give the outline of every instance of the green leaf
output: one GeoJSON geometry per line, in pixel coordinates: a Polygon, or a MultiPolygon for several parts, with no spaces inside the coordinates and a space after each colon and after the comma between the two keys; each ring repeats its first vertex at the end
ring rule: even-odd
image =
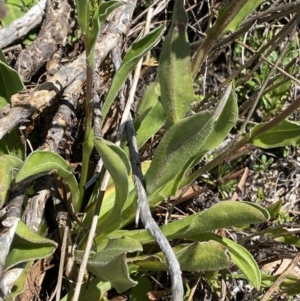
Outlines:
{"type": "Polygon", "coordinates": [[[205,154],[209,151],[211,151],[221,143],[226,137],[235,124],[238,116],[238,107],[236,93],[232,90],[234,86],[233,84],[229,84],[214,114],[215,119],[213,125],[213,130],[208,134],[206,139],[204,143],[200,146],[195,155],[190,154],[190,157],[184,166],[181,170],[159,193],[164,195],[164,198],[168,198],[176,193],[178,186],[183,180],[186,173],[202,159],[205,154]]]}
{"type": "MultiPolygon", "coordinates": [[[[222,98],[219,104],[221,106],[216,108],[215,115],[215,119],[214,126],[213,130],[207,139],[202,150],[202,156],[194,163],[198,163],[199,159],[205,154],[209,151],[211,151],[221,143],[227,136],[231,130],[236,124],[238,115],[238,105],[237,98],[236,94],[234,90],[234,84],[230,82],[222,98]],[[222,109],[222,102],[225,101],[224,107],[222,109]],[[226,94],[227,89],[229,93],[227,96],[226,94]],[[216,112],[220,109],[220,112],[216,112]]],[[[201,155],[200,151],[198,154],[201,155]]]]}
{"type": "MultiPolygon", "coordinates": [[[[107,246],[103,250],[98,253],[90,255],[87,266],[88,270],[95,275],[102,281],[109,281],[114,288],[119,292],[122,292],[128,289],[137,284],[137,282],[131,279],[129,275],[128,267],[126,261],[126,253],[131,253],[139,251],[142,251],[142,247],[137,241],[127,237],[122,237],[118,238],[109,240],[107,246]]],[[[75,251],[76,262],[80,263],[83,255],[83,251],[75,251]]]]}
{"type": "Polygon", "coordinates": [[[16,183],[26,180],[26,181],[30,181],[43,175],[55,172],[56,173],[65,180],[69,187],[72,195],[72,202],[75,210],[79,211],[81,206],[79,198],[79,193],[77,181],[72,172],[72,170],[68,163],[59,155],[49,151],[35,151],[30,154],[27,158],[22,168],[15,179],[16,183]]]}
{"type": "Polygon", "coordinates": [[[84,35],[88,32],[88,22],[89,4],[89,0],[76,0],[77,16],[78,21],[81,30],[84,35]]]}
{"type": "Polygon", "coordinates": [[[51,255],[56,250],[57,244],[53,241],[45,238],[39,235],[26,226],[22,221],[19,221],[13,241],[5,263],[5,268],[6,270],[15,265],[22,262],[44,258],[51,255]]]}
{"type": "Polygon", "coordinates": [[[127,199],[129,190],[129,180],[128,178],[130,170],[130,164],[126,154],[122,149],[114,144],[107,141],[101,138],[96,138],[98,139],[94,139],[95,146],[101,157],[103,161],[105,167],[110,174],[114,182],[115,186],[115,199],[113,207],[108,216],[104,220],[100,219],[97,226],[98,232],[104,233],[108,233],[116,229],[120,226],[121,222],[122,209],[127,199]]]}
{"type": "Polygon", "coordinates": [[[150,280],[146,277],[138,277],[138,279],[135,279],[139,282],[138,283],[135,287],[133,287],[130,293],[130,297],[129,300],[134,301],[149,301],[149,299],[147,295],[148,292],[151,291],[152,287],[150,280]]]}
{"type": "Polygon", "coordinates": [[[132,45],[126,54],[121,64],[114,77],[108,94],[105,101],[102,111],[102,120],[104,121],[107,114],[113,102],[126,80],[128,76],[143,55],[153,47],[159,40],[164,30],[164,26],[160,26],[138,41],[132,44],[132,45]]]}
{"type": "Polygon", "coordinates": [[[101,3],[94,14],[92,21],[92,27],[88,40],[87,62],[91,67],[94,62],[94,50],[97,39],[101,28],[109,14],[115,9],[120,6],[124,4],[123,3],[119,1],[109,1],[107,2],[101,3]]]}
{"type": "Polygon", "coordinates": [[[160,86],[158,82],[154,81],[147,86],[143,94],[142,98],[138,104],[138,106],[136,112],[135,120],[134,125],[135,123],[135,129],[138,130],[141,126],[142,121],[144,120],[151,111],[158,101],[160,96],[161,96],[160,90],[160,86]]]}
{"type": "Polygon", "coordinates": [[[0,167],[1,165],[0,172],[0,209],[1,209],[5,202],[7,194],[9,193],[9,189],[12,182],[18,170],[22,167],[23,163],[21,160],[13,156],[9,155],[2,155],[0,158],[0,167]]]}
{"type": "MultiPolygon", "coordinates": [[[[261,274],[258,266],[255,260],[250,253],[250,252],[240,245],[224,237],[213,234],[205,234],[200,236],[200,241],[207,240],[214,240],[225,246],[228,250],[230,256],[233,261],[241,271],[246,277],[252,286],[259,290],[261,283],[261,274]]],[[[198,240],[198,236],[196,235],[191,239],[198,240]]]]}
{"type": "Polygon", "coordinates": [[[194,99],[193,84],[191,73],[191,60],[190,47],[186,31],[188,23],[188,17],[183,5],[182,0],[176,0],[174,8],[171,26],[163,46],[159,63],[158,74],[161,90],[161,102],[167,116],[168,125],[173,125],[182,119],[190,109],[190,106],[194,99]]]}
{"type": "MultiPolygon", "coordinates": [[[[215,241],[211,240],[212,241],[205,242],[188,244],[184,244],[174,247],[173,250],[179,262],[182,271],[198,272],[205,271],[212,271],[227,268],[232,265],[226,253],[226,248],[221,244],[215,241]]],[[[159,253],[131,258],[130,260],[133,264],[138,266],[141,270],[158,271],[168,271],[168,265],[164,256],[162,252],[159,253]]]]}
{"type": "Polygon", "coordinates": [[[268,211],[270,215],[270,218],[271,220],[276,218],[278,215],[281,209],[283,202],[282,200],[279,200],[277,201],[271,205],[266,208],[268,211]]]}
{"type": "MultiPolygon", "coordinates": [[[[213,231],[218,229],[257,223],[263,223],[267,221],[269,217],[268,211],[262,207],[245,202],[222,201],[206,210],[162,226],[161,229],[164,235],[169,239],[189,239],[194,236],[213,231]]],[[[137,240],[142,244],[151,243],[155,242],[149,231],[145,230],[136,230],[134,231],[130,231],[130,237],[137,240]]]]}
{"type": "MultiPolygon", "coordinates": [[[[23,83],[19,75],[16,70],[12,69],[7,63],[0,48],[0,106],[0,110],[10,103],[11,95],[15,94],[24,88],[23,83]]],[[[0,141],[0,155],[6,154],[15,156],[21,159],[23,159],[25,151],[25,145],[21,141],[19,133],[18,135],[16,129],[13,129],[3,137],[0,141]]]]}
{"type": "Polygon", "coordinates": [[[214,120],[211,113],[206,112],[202,112],[186,118],[171,126],[162,139],[156,150],[151,164],[145,176],[147,194],[149,195],[172,179],[184,168],[186,163],[189,161],[190,157],[194,155],[205,142],[213,127],[214,120]]]}
{"type": "MultiPolygon", "coordinates": [[[[22,81],[19,75],[16,70],[15,70],[9,66],[3,56],[2,52],[1,51],[0,60],[0,85],[1,89],[0,90],[0,97],[2,97],[7,100],[5,101],[10,104],[10,100],[11,96],[24,89],[24,86],[22,81]]],[[[0,108],[1,110],[3,107],[0,108]]]]}
{"type": "Polygon", "coordinates": [[[136,115],[137,117],[135,121],[135,124],[137,143],[139,149],[150,137],[154,136],[157,132],[163,125],[166,117],[163,109],[161,104],[158,99],[160,97],[159,84],[155,82],[149,85],[146,89],[137,111],[136,115]]]}
{"type": "Polygon", "coordinates": [[[229,22],[230,21],[223,30],[223,33],[232,32],[233,32],[238,29],[238,28],[243,21],[249,16],[252,11],[262,3],[266,0],[240,0],[238,1],[233,1],[225,7],[221,9],[219,13],[220,19],[224,18],[225,15],[229,22]]]}
{"type": "MultiPolygon", "coordinates": [[[[17,298],[25,289],[25,285],[28,273],[29,273],[33,265],[34,261],[32,260],[27,262],[21,274],[16,281],[13,286],[11,290],[11,293],[7,296],[8,298],[8,300],[17,300],[17,298]]],[[[7,272],[10,272],[14,270],[11,270],[7,272]]]]}
{"type": "MultiPolygon", "coordinates": [[[[292,274],[288,274],[285,278],[281,283],[279,286],[280,292],[279,290],[280,295],[287,294],[288,296],[292,296],[296,295],[300,293],[299,278],[292,274]]],[[[271,287],[280,275],[273,276],[262,273],[262,286],[267,287],[271,287]]]]}
{"type": "Polygon", "coordinates": [[[189,224],[188,222],[188,227],[184,233],[186,237],[194,235],[197,233],[203,233],[212,231],[216,229],[227,228],[233,226],[238,226],[255,223],[259,223],[266,222],[269,218],[269,214],[267,210],[262,207],[258,206],[259,205],[253,206],[251,203],[245,202],[224,201],[213,206],[208,210],[203,212],[203,214],[193,219],[189,224]]]}
{"type": "Polygon", "coordinates": [[[25,147],[26,145],[21,141],[20,136],[17,132],[19,130],[15,129],[13,129],[5,135],[0,141],[0,156],[3,155],[11,155],[20,159],[23,160],[25,156],[25,147]]]}
{"type": "MultiPolygon", "coordinates": [[[[299,145],[300,143],[300,123],[296,121],[285,120],[279,124],[268,131],[257,137],[253,139],[251,143],[257,147],[266,148],[273,148],[282,146],[299,145]]],[[[251,133],[255,133],[258,129],[265,125],[265,123],[260,123],[262,124],[257,125],[252,129],[251,133]]]]}
{"type": "MultiPolygon", "coordinates": [[[[107,293],[112,287],[110,282],[105,282],[99,281],[99,278],[95,278],[93,279],[88,281],[88,283],[83,283],[80,290],[80,294],[78,300],[88,300],[92,301],[95,300],[106,300],[104,299],[107,295],[107,293]]],[[[74,290],[73,290],[69,292],[59,301],[71,301],[73,297],[74,294],[74,290]]]]}
{"type": "Polygon", "coordinates": [[[278,242],[286,244],[292,245],[299,248],[300,246],[300,239],[294,234],[285,229],[279,228],[277,229],[269,229],[271,230],[266,233],[266,236],[278,242]]]}

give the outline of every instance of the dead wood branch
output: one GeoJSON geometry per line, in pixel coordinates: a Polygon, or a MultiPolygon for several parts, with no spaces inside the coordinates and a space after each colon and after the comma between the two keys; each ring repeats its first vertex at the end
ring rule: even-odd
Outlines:
{"type": "MultiPolygon", "coordinates": [[[[22,95],[18,94],[12,99],[13,106],[10,110],[4,117],[0,119],[0,139],[23,119],[27,119],[33,115],[39,115],[44,108],[51,105],[56,96],[69,86],[72,82],[77,81],[78,86],[82,86],[85,80],[86,67],[85,60],[85,52],[74,61],[60,70],[46,82],[41,85],[38,90],[33,92],[21,101],[14,101],[13,99],[22,98],[22,95]]],[[[130,2],[116,9],[112,17],[111,26],[108,26],[108,30],[98,40],[95,50],[95,69],[98,69],[105,58],[116,45],[121,35],[128,32],[133,9],[128,9],[135,6],[136,1],[128,1],[130,2]]]]}
{"type": "Polygon", "coordinates": [[[70,28],[69,20],[70,22],[70,13],[71,9],[67,0],[58,2],[53,0],[49,0],[47,6],[46,17],[39,34],[32,44],[31,44],[21,52],[15,65],[15,67],[24,82],[28,82],[31,78],[51,57],[59,48],[63,44],[70,28]]]}
{"type": "Polygon", "coordinates": [[[22,38],[24,36],[31,30],[41,23],[43,18],[44,12],[46,6],[47,0],[40,0],[38,4],[31,8],[25,15],[18,19],[12,22],[9,26],[4,28],[0,30],[0,48],[3,48],[9,45],[18,39],[22,38]]]}

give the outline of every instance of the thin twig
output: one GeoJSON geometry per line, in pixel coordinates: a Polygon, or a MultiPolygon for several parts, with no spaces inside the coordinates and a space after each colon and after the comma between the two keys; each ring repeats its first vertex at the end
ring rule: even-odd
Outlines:
{"type": "Polygon", "coordinates": [[[65,262],[66,255],[67,241],[68,234],[69,230],[69,226],[67,225],[67,221],[64,221],[64,225],[62,226],[63,232],[63,236],[61,248],[61,256],[60,260],[58,278],[56,288],[57,293],[56,294],[56,301],[60,301],[60,297],[62,284],[63,274],[65,262]]]}
{"type": "Polygon", "coordinates": [[[126,127],[127,139],[130,152],[133,176],[133,179],[138,198],[138,207],[140,211],[142,221],[146,229],[148,229],[156,241],[166,258],[169,268],[171,278],[172,286],[172,301],[182,301],[184,292],[183,287],[180,266],[178,261],[168,241],[161,231],[157,224],[152,217],[150,209],[148,203],[146,192],[144,187],[143,178],[136,139],[134,127],[131,115],[129,115],[129,119],[127,122],[126,127]]]}
{"type": "MultiPolygon", "coordinates": [[[[168,263],[172,285],[172,301],[182,301],[184,292],[181,275],[180,265],[168,241],[152,217],[147,198],[146,192],[144,186],[143,175],[141,170],[141,166],[132,118],[130,111],[131,106],[133,103],[137,85],[142,65],[142,60],[140,60],[136,67],[130,92],[122,118],[120,130],[121,132],[126,124],[126,130],[133,174],[133,179],[138,198],[138,207],[136,217],[136,225],[139,219],[139,214],[141,214],[141,219],[146,229],[148,229],[154,238],[164,254],[168,263]]],[[[151,18],[152,10],[148,9],[147,20],[144,33],[146,34],[149,29],[149,25],[151,18]]]]}
{"type": "Polygon", "coordinates": [[[269,289],[261,299],[260,301],[267,301],[274,291],[277,290],[280,285],[285,279],[292,271],[296,265],[297,265],[300,260],[300,253],[298,253],[298,254],[292,261],[282,274],[280,275],[269,289]]]}
{"type": "MultiPolygon", "coordinates": [[[[244,133],[245,130],[248,123],[248,122],[252,116],[254,111],[255,110],[260,99],[262,95],[270,80],[278,66],[279,63],[283,57],[286,53],[290,44],[292,38],[295,32],[296,28],[294,25],[291,29],[289,40],[284,47],[278,58],[268,74],[257,96],[255,101],[252,106],[248,115],[244,123],[241,128],[240,133],[244,133]]],[[[298,20],[299,15],[295,15],[291,21],[290,23],[292,24],[296,24],[297,18],[298,20]]]]}

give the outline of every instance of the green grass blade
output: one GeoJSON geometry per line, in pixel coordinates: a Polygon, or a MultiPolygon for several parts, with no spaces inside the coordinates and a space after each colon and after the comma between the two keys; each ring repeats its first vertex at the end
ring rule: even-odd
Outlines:
{"type": "Polygon", "coordinates": [[[121,64],[119,69],[114,77],[108,94],[105,101],[102,111],[102,116],[103,122],[112,104],[118,93],[122,87],[131,71],[132,71],[142,56],[154,46],[159,40],[161,36],[165,26],[160,26],[138,41],[132,44],[129,50],[126,54],[121,64]]]}

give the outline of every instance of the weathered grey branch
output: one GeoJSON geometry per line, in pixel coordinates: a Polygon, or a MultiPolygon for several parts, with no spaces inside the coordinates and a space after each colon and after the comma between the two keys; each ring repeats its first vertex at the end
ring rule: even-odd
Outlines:
{"type": "Polygon", "coordinates": [[[156,241],[166,258],[169,268],[172,285],[172,301],[182,301],[184,292],[183,287],[180,266],[176,257],[168,241],[161,231],[157,224],[152,217],[147,198],[146,191],[145,192],[143,177],[141,169],[141,165],[139,157],[137,144],[136,140],[134,127],[131,115],[129,115],[129,119],[127,122],[126,127],[127,139],[130,152],[131,162],[133,174],[133,179],[138,199],[138,209],[140,212],[141,219],[146,229],[148,229],[156,241]]]}
{"type": "Polygon", "coordinates": [[[1,270],[0,279],[0,300],[6,296],[9,292],[11,288],[13,283],[12,278],[18,273],[14,273],[14,275],[4,275],[4,269],[6,258],[9,252],[12,241],[13,240],[18,223],[21,217],[22,206],[25,194],[25,190],[27,186],[25,184],[20,186],[14,191],[9,195],[9,200],[8,204],[6,208],[6,219],[2,222],[3,230],[0,235],[0,272],[1,270]]]}
{"type": "MultiPolygon", "coordinates": [[[[56,96],[69,86],[74,81],[81,79],[77,82],[78,86],[83,85],[85,78],[85,71],[86,67],[85,58],[85,53],[83,53],[74,61],[61,69],[46,82],[41,85],[37,90],[33,92],[21,101],[16,100],[16,99],[25,97],[19,94],[13,97],[12,102],[13,106],[10,110],[7,115],[0,119],[0,139],[9,131],[14,127],[18,125],[21,119],[26,119],[35,114],[36,116],[40,114],[44,108],[51,105],[56,96]]],[[[115,32],[115,33],[109,32],[103,36],[101,40],[96,46],[97,59],[98,67],[101,63],[116,44],[120,34],[115,32]]]]}
{"type": "Polygon", "coordinates": [[[25,15],[18,19],[14,21],[8,26],[0,30],[0,48],[3,48],[9,45],[18,39],[24,36],[31,30],[41,23],[44,15],[44,11],[46,6],[47,0],[40,0],[39,3],[32,7],[25,15]]]}
{"type": "Polygon", "coordinates": [[[35,73],[45,64],[64,42],[69,31],[70,27],[70,13],[71,9],[67,0],[62,0],[58,3],[53,0],[49,0],[47,7],[46,16],[40,31],[34,42],[25,48],[19,55],[15,67],[24,82],[28,82],[35,73]]]}

